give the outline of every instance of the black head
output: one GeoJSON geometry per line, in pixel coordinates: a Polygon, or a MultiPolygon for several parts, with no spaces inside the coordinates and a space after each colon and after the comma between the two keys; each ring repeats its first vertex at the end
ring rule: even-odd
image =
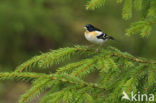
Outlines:
{"type": "Polygon", "coordinates": [[[95,30],[102,31],[96,28],[92,25],[91,24],[87,24],[84,28],[91,32],[92,31],[97,31],[95,30]]]}

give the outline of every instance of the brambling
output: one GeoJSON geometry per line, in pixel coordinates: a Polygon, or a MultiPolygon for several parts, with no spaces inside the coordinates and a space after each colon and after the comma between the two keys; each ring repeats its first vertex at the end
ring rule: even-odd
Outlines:
{"type": "Polygon", "coordinates": [[[91,42],[95,44],[97,44],[101,45],[107,41],[108,40],[114,40],[114,38],[110,36],[109,36],[105,33],[104,33],[99,29],[90,24],[88,24],[84,27],[86,30],[84,34],[86,39],[91,42]]]}

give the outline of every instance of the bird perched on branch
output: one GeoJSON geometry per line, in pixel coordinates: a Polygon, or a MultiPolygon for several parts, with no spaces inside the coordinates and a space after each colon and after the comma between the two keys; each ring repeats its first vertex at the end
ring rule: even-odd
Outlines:
{"type": "Polygon", "coordinates": [[[99,29],[90,24],[88,24],[84,27],[86,30],[84,34],[86,39],[91,42],[95,44],[101,45],[100,46],[108,40],[114,40],[114,38],[110,36],[109,36],[105,33],[104,33],[99,29]]]}
{"type": "Polygon", "coordinates": [[[90,24],[87,24],[84,28],[86,29],[85,34],[85,38],[89,41],[96,44],[100,44],[100,45],[104,43],[108,40],[114,40],[114,38],[110,36],[109,36],[105,33],[104,33],[99,29],[90,24]]]}

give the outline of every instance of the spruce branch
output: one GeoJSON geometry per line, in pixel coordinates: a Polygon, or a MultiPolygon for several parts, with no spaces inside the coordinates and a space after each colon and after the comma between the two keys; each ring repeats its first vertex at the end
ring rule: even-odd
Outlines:
{"type": "Polygon", "coordinates": [[[150,8],[149,8],[147,16],[150,17],[156,16],[156,8],[155,4],[156,6],[156,1],[154,0],[152,0],[150,3],[150,8]]]}
{"type": "Polygon", "coordinates": [[[40,68],[45,68],[45,66],[48,67],[52,66],[53,64],[57,64],[64,61],[68,59],[73,55],[80,54],[86,51],[87,49],[87,47],[83,46],[76,46],[73,48],[63,48],[62,50],[62,48],[56,51],[57,50],[51,50],[50,52],[41,54],[40,56],[36,56],[26,62],[22,64],[16,68],[16,72],[21,72],[29,68],[36,67],[36,66],[40,68]]]}
{"type": "Polygon", "coordinates": [[[134,6],[136,10],[141,10],[142,8],[142,6],[143,0],[134,0],[134,6]]]}
{"type": "MultiPolygon", "coordinates": [[[[47,65],[43,65],[43,68],[48,69],[50,65],[57,65],[58,61],[61,63],[66,62],[65,60],[69,59],[68,63],[58,68],[56,72],[52,74],[28,72],[17,72],[19,68],[13,72],[4,72],[0,73],[0,80],[4,80],[11,79],[11,80],[18,79],[22,79],[23,81],[30,80],[32,81],[32,87],[19,99],[19,103],[26,103],[30,101],[34,98],[39,96],[42,93],[48,89],[49,90],[42,99],[41,96],[41,103],[50,102],[50,103],[63,102],[73,102],[77,103],[78,102],[83,103],[88,97],[87,101],[92,101],[93,99],[96,103],[98,101],[111,102],[112,99],[116,103],[120,103],[119,98],[121,97],[122,89],[128,93],[132,90],[135,92],[139,91],[144,91],[144,87],[149,89],[145,92],[151,92],[150,88],[153,88],[154,84],[156,80],[155,76],[156,74],[156,62],[153,60],[147,60],[149,59],[135,57],[129,53],[123,52],[113,47],[102,48],[97,54],[94,50],[88,48],[85,46],[77,46],[75,47],[62,48],[54,51],[42,54],[36,58],[44,57],[40,60],[38,59],[34,61],[31,59],[22,64],[29,66],[30,69],[34,67],[33,64],[35,64],[35,67],[39,67],[39,63],[47,63],[47,65]],[[97,82],[90,82],[86,81],[87,77],[94,71],[99,71],[99,76],[98,74],[97,82]],[[81,55],[84,58],[81,58],[77,61],[72,61],[72,57],[66,57],[62,55],[73,55],[73,54],[77,56],[81,55]],[[62,56],[57,59],[61,59],[54,62],[56,55],[60,55],[62,56]],[[146,80],[146,83],[140,84],[146,80]],[[142,85],[142,88],[140,89],[139,85],[142,85]],[[51,60],[48,63],[47,60],[51,60]],[[63,60],[62,58],[67,58],[63,60]]],[[[23,68],[20,70],[26,70],[23,68]]]]}
{"type": "Polygon", "coordinates": [[[142,8],[141,12],[142,14],[140,15],[144,18],[146,18],[148,13],[148,11],[150,7],[150,0],[143,0],[142,4],[142,8]]]}
{"type": "Polygon", "coordinates": [[[94,10],[95,8],[102,7],[105,3],[106,0],[90,0],[87,5],[86,9],[90,9],[94,10]]]}
{"type": "Polygon", "coordinates": [[[94,69],[93,67],[95,67],[91,65],[95,65],[95,60],[97,59],[92,59],[87,61],[89,62],[83,65],[79,67],[81,68],[77,68],[77,69],[73,71],[71,75],[76,76],[81,76],[79,77],[86,75],[90,73],[92,69],[90,68],[92,67],[94,69]],[[90,70],[87,70],[88,69],[90,70]]]}
{"type": "Polygon", "coordinates": [[[132,0],[125,0],[124,3],[123,12],[122,10],[122,15],[123,19],[127,20],[132,17],[132,4],[133,6],[132,2],[133,4],[132,0]]]}
{"type": "Polygon", "coordinates": [[[133,71],[135,72],[130,75],[132,75],[130,79],[127,81],[127,84],[126,89],[127,87],[126,93],[129,94],[130,90],[132,90],[135,92],[136,90],[136,85],[137,87],[136,83],[138,83],[134,81],[138,79],[138,75],[139,77],[142,71],[143,72],[144,69],[146,65],[141,65],[136,68],[137,70],[133,71]],[[134,82],[135,82],[135,83],[134,84],[134,82]],[[132,88],[133,88],[134,89],[132,89],[132,88]]]}
{"type": "Polygon", "coordinates": [[[24,72],[18,73],[20,72],[13,72],[9,73],[7,72],[3,72],[5,73],[0,73],[0,79],[4,80],[7,79],[11,79],[20,77],[27,78],[35,79],[39,78],[46,79],[57,80],[63,82],[71,83],[72,84],[81,85],[83,88],[83,86],[86,87],[86,86],[95,88],[104,89],[104,88],[95,83],[96,84],[92,83],[87,83],[82,80],[81,80],[78,78],[74,76],[69,75],[65,73],[63,74],[49,74],[51,75],[40,73],[36,73],[24,72]]]}
{"type": "MultiPolygon", "coordinates": [[[[154,26],[151,24],[156,24],[155,17],[156,19],[156,1],[154,0],[124,0],[123,6],[122,13],[122,18],[126,20],[130,19],[131,18],[133,13],[132,12],[133,10],[137,10],[142,13],[140,13],[140,17],[141,21],[135,22],[131,24],[130,29],[129,27],[126,31],[126,34],[130,35],[134,34],[138,34],[142,36],[143,37],[144,37],[151,33],[149,32],[152,30],[152,26],[154,26]],[[134,8],[136,9],[133,9],[134,8]]],[[[105,1],[106,0],[91,0],[87,5],[87,9],[91,9],[93,10],[99,7],[102,7],[104,5],[105,1]]],[[[121,3],[123,0],[117,0],[117,3],[121,3]]]]}
{"type": "Polygon", "coordinates": [[[139,21],[131,24],[130,28],[126,30],[127,35],[133,35],[131,34],[141,33],[139,34],[143,37],[147,36],[150,32],[151,30],[151,26],[154,24],[156,24],[156,17],[151,17],[147,18],[144,20],[139,21]]]}
{"type": "Polygon", "coordinates": [[[151,69],[148,71],[148,85],[151,86],[155,83],[156,84],[156,78],[155,74],[156,70],[155,69],[155,65],[151,65],[149,68],[151,69]],[[154,80],[155,82],[153,82],[154,80]]]}
{"type": "Polygon", "coordinates": [[[156,62],[148,60],[145,60],[134,57],[123,55],[114,53],[112,54],[111,55],[111,56],[115,56],[120,57],[131,60],[136,62],[148,64],[155,64],[156,66],[156,62]]]}
{"type": "Polygon", "coordinates": [[[85,98],[83,98],[85,93],[90,91],[94,91],[93,90],[92,88],[87,88],[89,87],[82,88],[78,86],[69,86],[65,88],[63,88],[63,89],[59,91],[55,91],[54,93],[51,93],[44,97],[41,101],[41,103],[53,103],[60,102],[64,102],[71,103],[69,102],[76,103],[80,103],[84,102],[85,98]]]}
{"type": "Polygon", "coordinates": [[[57,73],[61,73],[64,72],[69,73],[74,69],[80,66],[89,62],[89,60],[87,59],[85,59],[80,61],[72,63],[71,63],[65,66],[61,67],[57,69],[57,73]]]}
{"type": "Polygon", "coordinates": [[[2,80],[9,79],[20,78],[18,77],[25,78],[35,79],[38,78],[47,78],[48,76],[48,75],[41,73],[34,73],[26,72],[22,73],[14,72],[8,73],[10,72],[1,72],[0,75],[0,79],[2,80]]]}
{"type": "Polygon", "coordinates": [[[53,83],[52,84],[51,79],[40,79],[40,77],[38,81],[37,79],[37,82],[33,84],[32,88],[25,93],[25,94],[20,97],[19,102],[20,103],[27,103],[28,102],[33,98],[39,95],[41,95],[39,94],[47,88],[51,87],[53,83]]]}
{"type": "Polygon", "coordinates": [[[53,65],[53,63],[59,63],[67,59],[70,59],[71,56],[77,53],[79,54],[81,54],[77,52],[81,52],[87,50],[86,48],[81,48],[77,47],[79,48],[75,47],[77,48],[66,48],[60,49],[56,51],[54,51],[49,54],[48,54],[47,58],[43,59],[39,62],[39,67],[41,68],[45,68],[46,66],[49,67],[53,65]]]}

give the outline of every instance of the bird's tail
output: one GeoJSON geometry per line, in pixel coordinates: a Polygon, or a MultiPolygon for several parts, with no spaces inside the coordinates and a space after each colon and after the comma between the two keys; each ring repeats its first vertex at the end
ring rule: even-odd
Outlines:
{"type": "Polygon", "coordinates": [[[108,39],[111,40],[115,40],[113,37],[109,36],[108,35],[108,39]]]}
{"type": "Polygon", "coordinates": [[[113,40],[119,42],[119,40],[117,40],[113,37],[112,36],[108,36],[108,40],[113,40]]]}

